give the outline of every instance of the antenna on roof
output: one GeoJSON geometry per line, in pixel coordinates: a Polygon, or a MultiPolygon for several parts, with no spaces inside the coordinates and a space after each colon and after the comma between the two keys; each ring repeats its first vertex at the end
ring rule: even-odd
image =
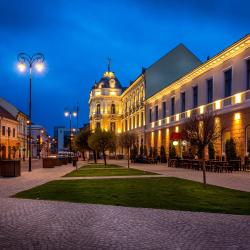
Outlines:
{"type": "Polygon", "coordinates": [[[107,58],[108,62],[108,72],[110,72],[111,64],[112,61],[111,57],[109,57],[107,58]]]}

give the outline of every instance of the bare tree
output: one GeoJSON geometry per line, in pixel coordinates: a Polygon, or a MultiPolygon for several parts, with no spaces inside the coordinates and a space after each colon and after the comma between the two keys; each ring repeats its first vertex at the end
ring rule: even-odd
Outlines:
{"type": "Polygon", "coordinates": [[[216,139],[220,138],[224,129],[216,121],[216,114],[215,114],[211,112],[209,112],[199,115],[192,115],[185,123],[183,127],[183,131],[187,140],[189,141],[192,146],[197,146],[200,153],[199,155],[202,160],[203,178],[203,183],[206,184],[206,178],[205,155],[205,149],[209,144],[210,143],[214,143],[216,139]]]}
{"type": "Polygon", "coordinates": [[[135,133],[131,132],[126,132],[122,133],[119,137],[119,142],[120,146],[126,148],[127,150],[128,166],[129,169],[130,157],[130,151],[134,144],[135,144],[137,137],[135,133]]]}
{"type": "Polygon", "coordinates": [[[103,131],[99,129],[94,132],[96,133],[91,134],[88,139],[88,144],[91,149],[102,152],[104,160],[104,164],[106,165],[106,151],[109,150],[114,150],[116,145],[116,137],[114,133],[110,131],[103,131]]]}

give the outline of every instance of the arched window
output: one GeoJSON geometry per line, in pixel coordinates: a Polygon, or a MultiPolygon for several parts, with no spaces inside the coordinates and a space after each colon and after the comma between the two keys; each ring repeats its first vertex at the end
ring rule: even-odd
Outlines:
{"type": "Polygon", "coordinates": [[[96,107],[96,114],[100,114],[100,104],[98,103],[96,107]]]}
{"type": "Polygon", "coordinates": [[[115,104],[111,104],[111,114],[115,114],[116,113],[115,110],[115,104]]]}

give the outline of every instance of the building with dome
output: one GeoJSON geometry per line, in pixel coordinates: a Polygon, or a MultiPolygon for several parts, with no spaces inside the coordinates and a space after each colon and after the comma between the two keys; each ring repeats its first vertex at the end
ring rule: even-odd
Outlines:
{"type": "Polygon", "coordinates": [[[119,81],[113,72],[109,70],[103,74],[103,77],[99,81],[94,84],[90,93],[89,106],[90,116],[89,114],[90,122],[90,126],[91,132],[98,128],[105,130],[110,130],[116,133],[120,133],[122,130],[122,109],[121,96],[123,89],[119,81]]]}

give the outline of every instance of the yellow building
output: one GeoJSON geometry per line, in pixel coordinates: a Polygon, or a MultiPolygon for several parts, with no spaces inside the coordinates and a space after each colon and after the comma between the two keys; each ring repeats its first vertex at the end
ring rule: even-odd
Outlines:
{"type": "Polygon", "coordinates": [[[92,89],[90,94],[89,105],[90,130],[93,131],[98,128],[105,130],[110,130],[116,133],[122,133],[122,110],[121,95],[123,90],[121,85],[119,81],[116,77],[114,73],[110,71],[106,71],[100,81],[95,83],[92,89]]]}
{"type": "Polygon", "coordinates": [[[18,158],[18,152],[20,147],[20,143],[18,137],[18,126],[19,124],[15,117],[14,117],[6,110],[0,106],[0,154],[0,158],[3,159],[13,159],[18,158]]]}

